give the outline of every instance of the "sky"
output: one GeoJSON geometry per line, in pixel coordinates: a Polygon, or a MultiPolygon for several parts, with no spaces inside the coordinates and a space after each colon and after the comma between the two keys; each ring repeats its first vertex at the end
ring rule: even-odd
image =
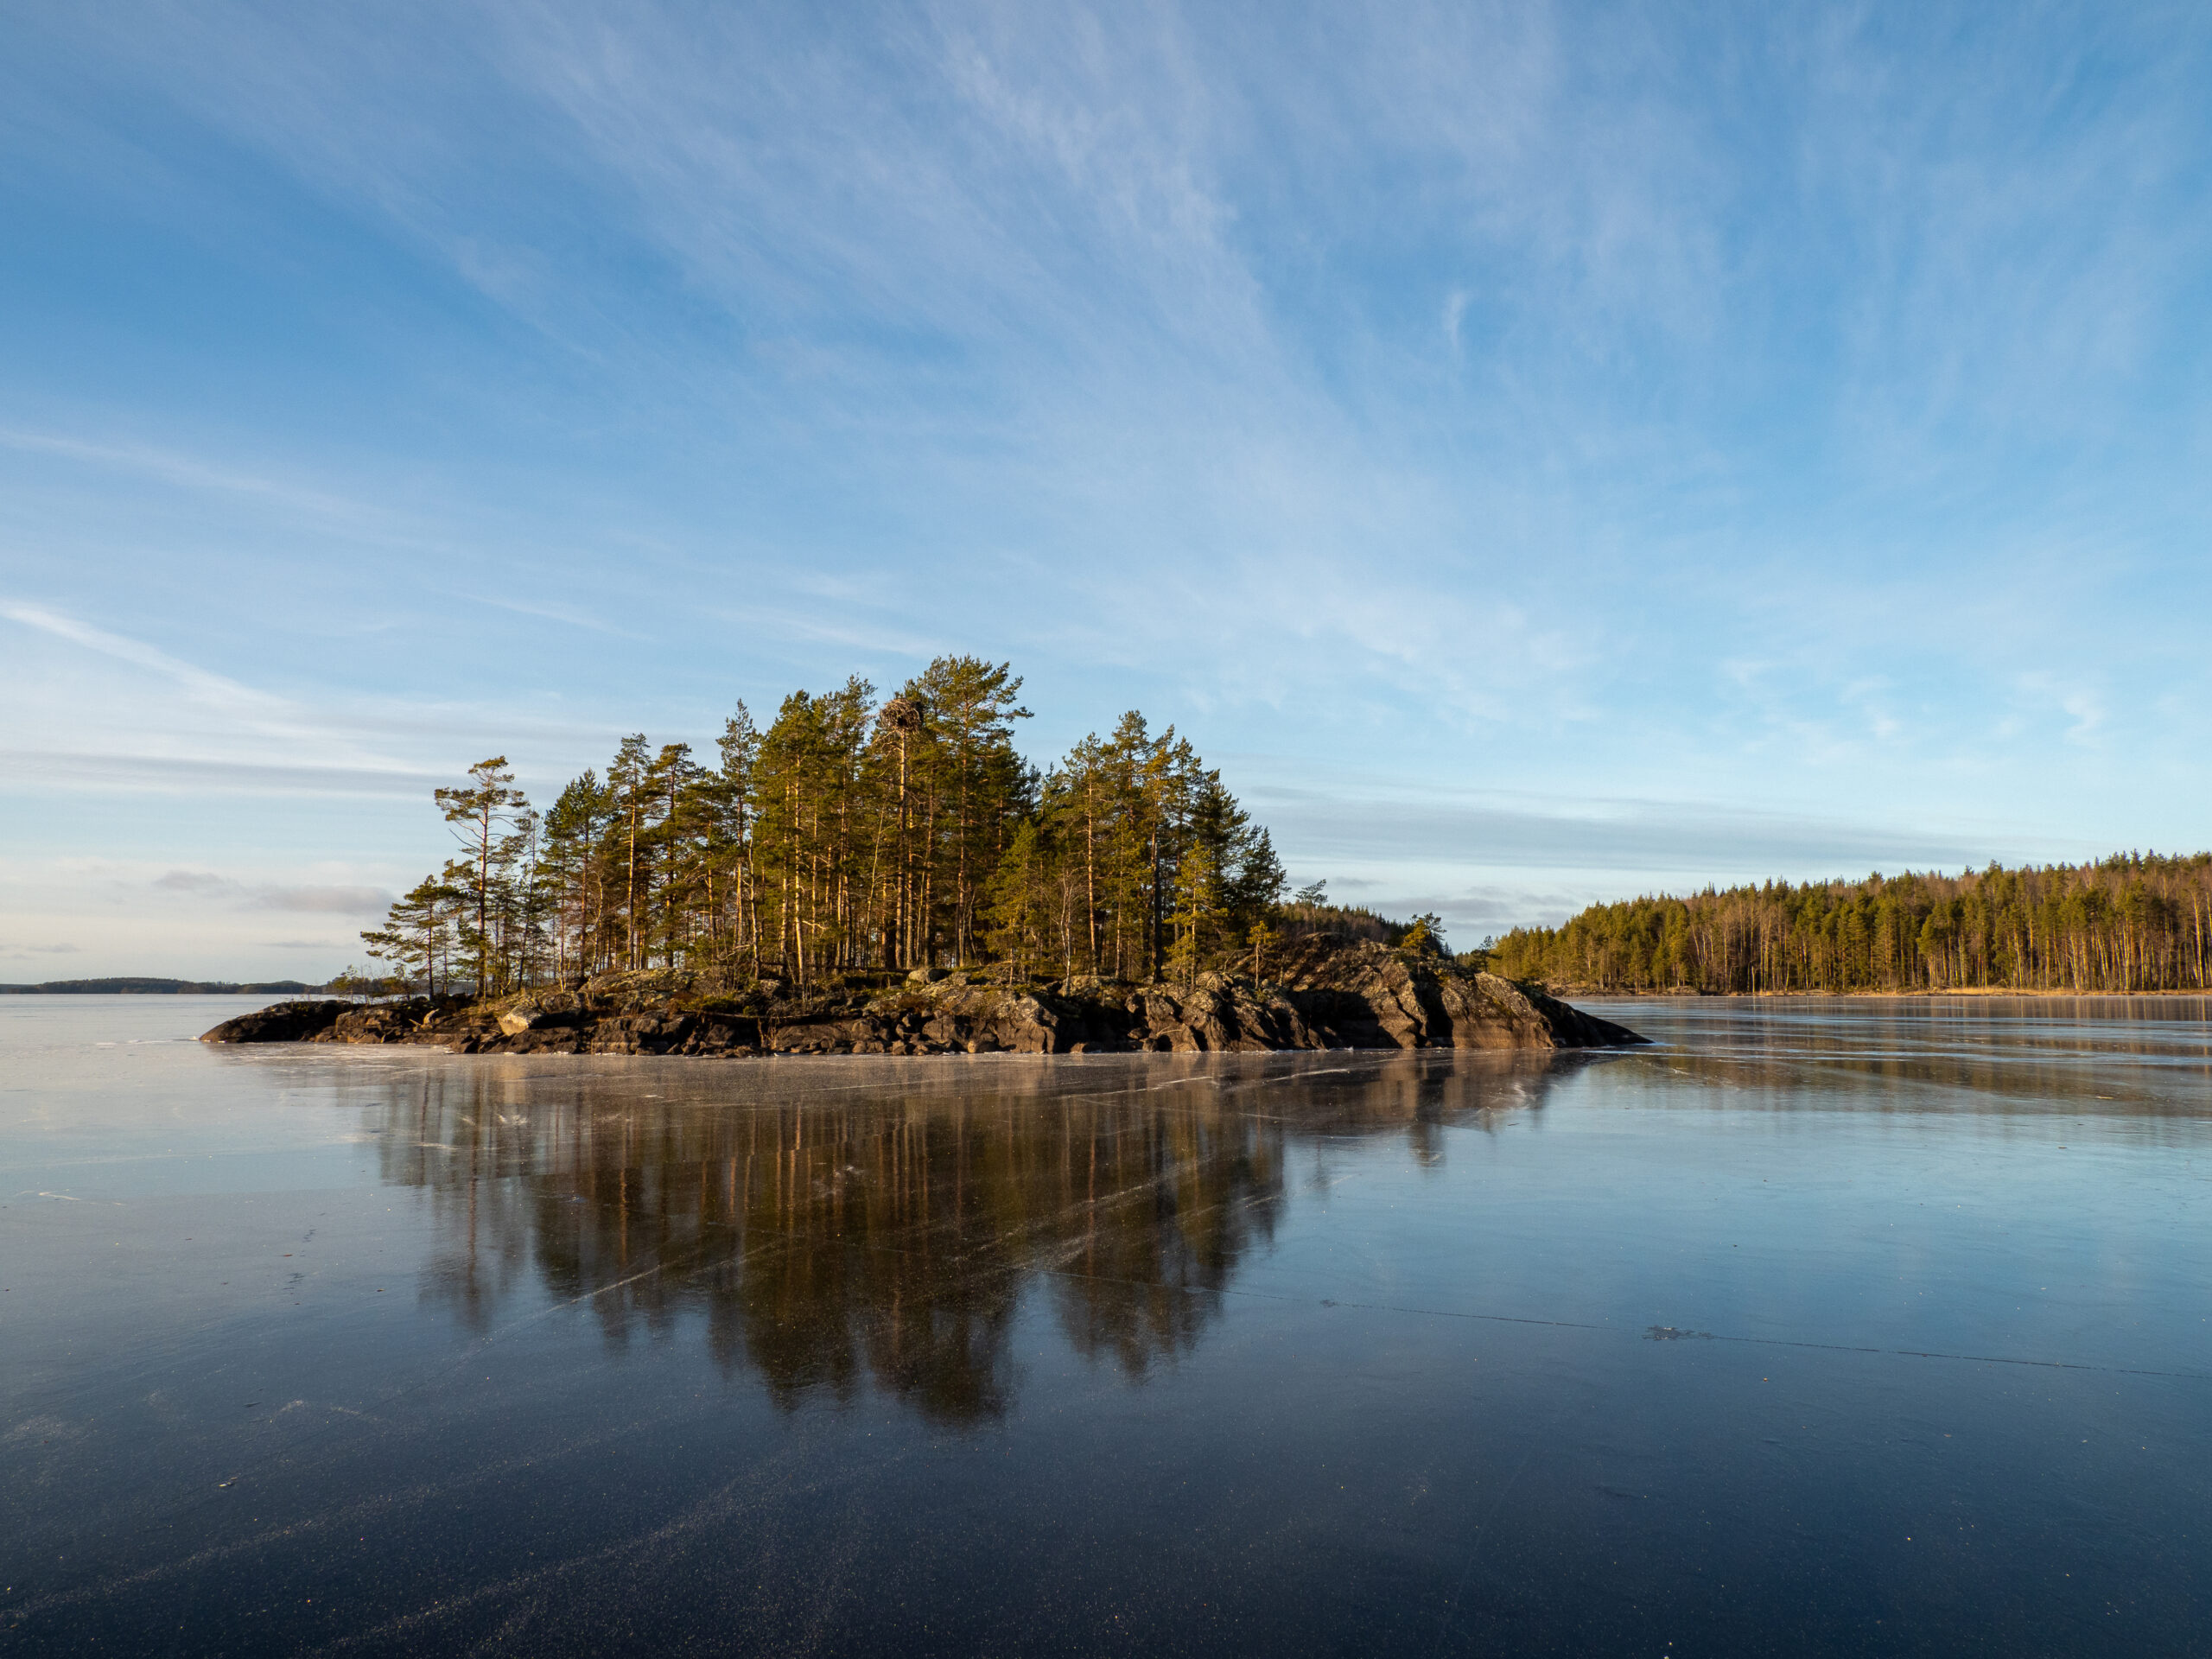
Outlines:
{"type": "Polygon", "coordinates": [[[1294,879],[1394,914],[1438,911],[1454,944],[1636,893],[2212,845],[2212,10],[2201,5],[1061,5],[114,4],[8,7],[0,48],[0,981],[128,974],[319,979],[361,957],[357,933],[449,850],[429,792],[499,753],[541,803],[631,731],[708,747],[730,709],[864,676],[887,692],[941,652],[1008,660],[1026,679],[1020,745],[1040,765],[1133,707],[1185,734],[1273,834],[1294,879]]]}

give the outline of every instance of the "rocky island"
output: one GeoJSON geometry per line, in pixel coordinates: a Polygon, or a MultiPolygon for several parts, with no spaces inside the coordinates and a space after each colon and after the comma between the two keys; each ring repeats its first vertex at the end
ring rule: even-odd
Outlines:
{"type": "Polygon", "coordinates": [[[1535,979],[1496,976],[1487,946],[1454,957],[1433,912],[1402,922],[1327,898],[1325,881],[1294,887],[1270,839],[1186,739],[1132,710],[1043,766],[1014,748],[1021,680],[1005,662],[941,656],[886,700],[858,676],[834,692],[792,691],[764,730],[740,702],[704,766],[688,745],[626,736],[601,775],[588,767],[541,814],[497,754],[432,795],[457,855],[391,905],[385,925],[360,935],[380,973],[349,969],[331,985],[354,999],[289,1001],[218,1027],[206,1041],[413,1044],[465,1052],[714,1055],[1178,1052],[1410,1048],[1551,1049],[1637,1043],[1635,1033],[1557,1001],[1535,979]]]}
{"type": "Polygon", "coordinates": [[[1300,942],[1265,983],[1207,971],[1180,982],[1120,982],[1088,976],[1024,984],[995,969],[970,973],[923,968],[880,985],[856,975],[805,987],[768,977],[732,987],[677,971],[601,974],[573,989],[526,992],[493,1001],[417,997],[363,1004],[340,1000],[288,1001],[223,1023],[201,1039],[214,1043],[415,1044],[464,1053],[760,1055],[1258,1052],[1332,1049],[1567,1049],[1638,1045],[1646,1039],[1523,984],[1460,965],[1442,951],[1319,936],[1300,942]]]}

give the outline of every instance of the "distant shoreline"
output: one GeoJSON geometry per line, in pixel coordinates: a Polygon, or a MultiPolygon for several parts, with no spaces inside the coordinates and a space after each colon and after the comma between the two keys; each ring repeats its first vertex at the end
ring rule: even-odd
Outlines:
{"type": "Polygon", "coordinates": [[[189,981],[136,976],[116,976],[28,984],[0,984],[0,995],[293,995],[326,993],[327,985],[292,981],[242,982],[189,981]]]}
{"type": "Polygon", "coordinates": [[[1878,990],[1795,989],[1773,991],[1712,993],[1685,989],[1632,989],[1570,985],[1552,985],[1546,987],[1554,996],[1577,998],[1630,998],[1656,1000],[1770,1001],[1802,1000],[1922,1001],[1945,998],[1990,1000],[2134,1000],[2145,999],[2212,1001],[2212,991],[2185,988],[2125,991],[1970,987],[1941,989],[1878,990]]]}

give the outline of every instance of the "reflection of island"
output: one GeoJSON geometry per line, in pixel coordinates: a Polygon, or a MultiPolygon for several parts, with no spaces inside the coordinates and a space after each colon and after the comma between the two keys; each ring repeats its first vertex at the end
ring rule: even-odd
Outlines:
{"type": "Polygon", "coordinates": [[[1288,1141],[1406,1132],[1424,1162],[1439,1156],[1438,1127],[1491,1108],[1532,1104],[1560,1061],[1443,1055],[1296,1065],[1263,1059],[951,1068],[927,1081],[874,1062],[820,1063],[758,1080],[680,1065],[593,1073],[435,1066],[379,1088],[372,1104],[388,1181],[430,1189],[440,1242],[425,1293],[484,1330],[509,1292],[534,1278],[557,1300],[586,1300],[614,1344],[702,1318],[710,1350],[726,1368],[751,1367],[786,1406],[818,1391],[848,1398],[864,1375],[933,1418],[961,1421],[1003,1412],[1014,1382],[1009,1332],[1024,1287],[1042,1279],[1072,1348],[1135,1376],[1194,1345],[1245,1250],[1271,1236],[1285,1203],[1284,1154],[1288,1141]]]}

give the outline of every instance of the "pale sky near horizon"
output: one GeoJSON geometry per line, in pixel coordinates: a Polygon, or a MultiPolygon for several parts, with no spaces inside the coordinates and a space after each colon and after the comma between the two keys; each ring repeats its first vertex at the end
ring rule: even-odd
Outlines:
{"type": "Polygon", "coordinates": [[[1132,706],[1179,727],[1274,834],[1295,878],[1389,912],[1441,911],[1455,943],[1641,890],[2208,846],[2208,531],[2212,531],[2212,10],[2201,6],[1197,6],[143,5],[11,7],[0,32],[0,981],[128,973],[321,978],[359,956],[357,931],[447,852],[429,790],[503,750],[541,802],[631,730],[708,747],[728,709],[864,675],[888,690],[940,652],[1007,658],[1027,677],[1023,749],[1041,763],[1132,706]]]}

